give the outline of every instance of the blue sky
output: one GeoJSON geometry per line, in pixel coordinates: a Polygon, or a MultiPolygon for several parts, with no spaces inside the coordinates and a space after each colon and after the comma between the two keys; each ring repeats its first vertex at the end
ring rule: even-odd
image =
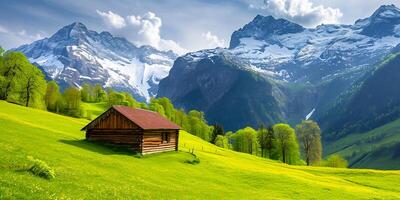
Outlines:
{"type": "Polygon", "coordinates": [[[257,14],[268,15],[285,18],[307,27],[313,27],[322,23],[339,23],[352,24],[356,19],[368,17],[382,4],[394,4],[400,8],[400,0],[141,0],[115,0],[111,1],[77,0],[46,0],[1,0],[0,5],[0,45],[8,49],[49,36],[62,27],[76,21],[82,22],[90,29],[98,31],[108,31],[115,35],[125,37],[136,45],[149,44],[160,49],[172,49],[180,53],[219,46],[227,46],[232,32],[252,20],[257,14]]]}

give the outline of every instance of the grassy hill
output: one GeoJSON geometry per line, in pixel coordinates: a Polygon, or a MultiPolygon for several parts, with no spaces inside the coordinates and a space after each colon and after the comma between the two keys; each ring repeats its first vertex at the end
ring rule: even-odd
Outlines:
{"type": "Polygon", "coordinates": [[[400,119],[399,119],[364,133],[355,134],[351,134],[325,146],[325,150],[326,154],[338,153],[348,159],[351,167],[356,168],[367,168],[390,169],[398,169],[400,165],[400,119]]]}
{"type": "Polygon", "coordinates": [[[8,198],[25,199],[177,199],[372,199],[393,199],[400,198],[400,171],[384,171],[290,166],[262,158],[218,148],[196,137],[184,132],[180,134],[180,151],[151,155],[139,158],[126,151],[84,141],[84,133],[79,131],[88,121],[58,115],[43,111],[23,107],[0,101],[0,199],[8,198]],[[26,170],[30,164],[26,156],[32,156],[46,162],[55,170],[56,178],[51,180],[43,179],[33,175],[26,170]],[[193,156],[187,152],[189,148],[195,148],[195,152],[201,160],[200,164],[194,165],[184,163],[193,156]]]}

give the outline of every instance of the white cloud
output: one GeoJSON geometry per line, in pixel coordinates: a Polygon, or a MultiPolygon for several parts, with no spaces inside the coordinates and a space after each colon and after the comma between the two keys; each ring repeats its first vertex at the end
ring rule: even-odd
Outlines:
{"type": "Polygon", "coordinates": [[[4,47],[8,49],[17,47],[21,45],[31,43],[37,40],[43,39],[45,34],[46,35],[48,34],[40,30],[38,33],[32,34],[27,31],[23,29],[19,31],[10,29],[7,27],[0,25],[0,30],[1,36],[4,40],[2,44],[0,44],[4,47]]]}
{"type": "Polygon", "coordinates": [[[124,18],[117,14],[112,12],[113,11],[104,12],[97,10],[96,9],[97,14],[101,16],[104,22],[108,25],[114,28],[120,29],[126,26],[126,23],[124,18]]]}
{"type": "Polygon", "coordinates": [[[282,17],[295,22],[301,24],[305,26],[313,26],[318,25],[322,23],[329,24],[339,23],[340,19],[343,15],[340,9],[328,7],[321,5],[315,5],[309,0],[264,0],[264,4],[261,8],[265,10],[270,14],[276,15],[274,16],[278,17],[282,17]]]}
{"type": "Polygon", "coordinates": [[[1,25],[0,26],[0,33],[7,33],[10,31],[8,29],[1,25]]]}
{"type": "MultiPolygon", "coordinates": [[[[156,47],[161,48],[160,45],[161,38],[160,35],[160,29],[162,25],[162,20],[153,13],[151,12],[147,12],[143,17],[139,16],[135,18],[140,20],[136,21],[136,26],[140,26],[140,30],[136,33],[139,35],[140,39],[137,43],[147,44],[156,47]]],[[[130,16],[131,20],[134,17],[130,16]]]]}
{"type": "Polygon", "coordinates": [[[39,33],[37,33],[33,35],[27,34],[26,30],[24,29],[22,30],[17,32],[17,33],[21,38],[22,39],[26,41],[27,41],[27,43],[33,42],[34,41],[39,40],[44,38],[44,36],[43,36],[39,33]]]}
{"type": "Polygon", "coordinates": [[[205,32],[207,33],[202,33],[201,35],[203,38],[207,43],[208,48],[223,47],[225,47],[225,41],[226,40],[220,39],[215,35],[214,35],[209,31],[205,32]]]}
{"type": "Polygon", "coordinates": [[[135,26],[139,26],[141,23],[141,18],[140,16],[136,16],[132,15],[127,17],[127,21],[131,24],[135,26]]]}
{"type": "MultiPolygon", "coordinates": [[[[130,15],[126,17],[126,20],[119,15],[110,11],[109,11],[107,15],[108,17],[110,13],[114,16],[119,16],[116,18],[122,18],[117,21],[121,21],[119,26],[110,26],[117,29],[123,29],[124,36],[125,36],[138,46],[145,45],[149,45],[161,50],[171,50],[178,54],[182,54],[188,51],[183,48],[177,43],[175,41],[162,38],[161,35],[162,19],[152,12],[148,12],[141,16],[130,15]]],[[[105,20],[105,23],[110,23],[111,19],[109,21],[107,16],[107,20],[105,20]]],[[[104,19],[103,15],[101,15],[103,18],[104,19]]]]}

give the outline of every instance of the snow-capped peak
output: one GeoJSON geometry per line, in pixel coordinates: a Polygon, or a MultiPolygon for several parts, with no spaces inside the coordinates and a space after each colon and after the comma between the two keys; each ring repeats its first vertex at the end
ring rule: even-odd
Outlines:
{"type": "Polygon", "coordinates": [[[80,87],[83,83],[100,84],[104,87],[112,87],[116,89],[132,93],[139,100],[146,101],[155,96],[158,89],[158,82],[167,75],[177,55],[171,51],[160,51],[150,46],[145,46],[137,47],[122,37],[115,37],[108,32],[103,32],[99,33],[90,30],[83,24],[79,22],[75,22],[62,28],[49,38],[37,41],[31,44],[22,46],[14,50],[24,52],[31,62],[37,64],[43,69],[47,76],[55,80],[64,88],[68,86],[75,86],[80,87]]]}

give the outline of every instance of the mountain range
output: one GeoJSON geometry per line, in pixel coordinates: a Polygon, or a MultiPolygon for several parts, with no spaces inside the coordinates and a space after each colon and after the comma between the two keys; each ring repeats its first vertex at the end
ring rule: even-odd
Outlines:
{"type": "Polygon", "coordinates": [[[178,55],[171,51],[160,51],[150,46],[143,46],[137,47],[123,37],[115,37],[108,32],[103,32],[99,33],[88,29],[83,23],[75,22],[60,29],[51,37],[36,41],[31,44],[21,46],[12,50],[24,52],[28,59],[33,63],[41,68],[45,73],[49,79],[55,80],[64,88],[68,86],[72,86],[81,87],[83,83],[99,84],[106,88],[109,87],[122,91],[130,92],[136,98],[141,101],[147,101],[156,95],[158,90],[158,84],[161,79],[167,76],[173,62],[178,55]]]}
{"type": "Polygon", "coordinates": [[[338,95],[351,88],[355,82],[373,69],[375,65],[391,53],[400,42],[400,10],[393,5],[382,6],[368,18],[359,20],[352,25],[321,25],[315,28],[309,29],[284,19],[276,19],[271,16],[257,16],[249,23],[232,34],[229,48],[225,49],[218,48],[189,53],[177,59],[168,76],[160,82],[158,96],[167,96],[178,106],[188,109],[196,109],[203,110],[208,118],[213,123],[221,123],[229,130],[233,130],[249,125],[254,127],[262,123],[272,124],[284,121],[295,123],[299,122],[307,116],[316,119],[330,108],[338,95]]]}
{"type": "Polygon", "coordinates": [[[396,153],[400,143],[400,139],[392,128],[400,125],[396,121],[400,116],[400,106],[398,80],[400,60],[400,9],[392,5],[383,5],[367,18],[358,20],[352,25],[336,24],[323,24],[313,28],[306,28],[288,20],[258,15],[250,22],[232,33],[228,48],[205,49],[180,56],[171,51],[161,51],[149,46],[136,46],[123,38],[114,36],[107,32],[98,33],[87,29],[85,25],[77,22],[62,28],[52,36],[14,49],[25,53],[31,62],[43,70],[48,78],[56,80],[62,87],[73,86],[79,87],[86,82],[132,93],[139,101],[148,101],[153,97],[169,97],[175,106],[186,110],[195,109],[203,111],[208,121],[213,124],[222,124],[226,130],[235,130],[248,126],[257,127],[262,124],[270,125],[281,122],[287,122],[293,125],[305,119],[313,119],[319,123],[323,131],[325,154],[338,153],[345,155],[353,167],[396,168],[396,163],[386,161],[399,157],[400,153],[396,153]],[[385,167],[374,162],[375,158],[383,158],[384,152],[392,152],[391,157],[384,157],[385,167]],[[375,151],[368,150],[364,145],[375,145],[375,151]],[[389,132],[387,126],[392,127],[389,132]]]}

